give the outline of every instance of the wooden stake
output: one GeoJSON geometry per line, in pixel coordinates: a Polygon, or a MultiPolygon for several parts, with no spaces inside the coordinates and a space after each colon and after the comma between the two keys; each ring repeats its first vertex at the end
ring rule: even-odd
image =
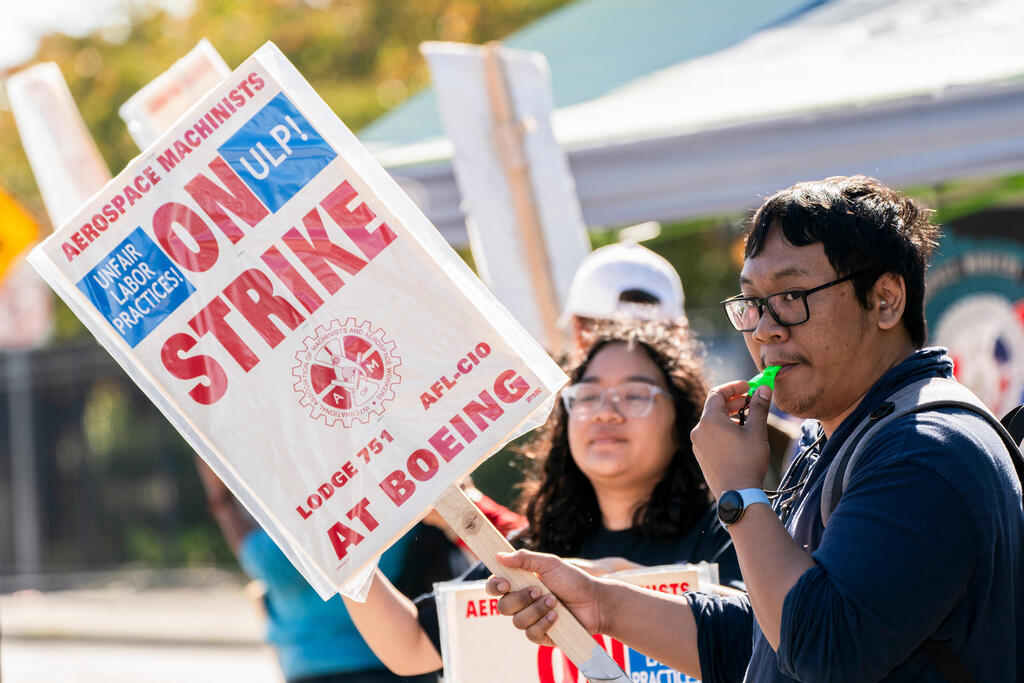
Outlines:
{"type": "Polygon", "coordinates": [[[551,273],[550,261],[531,184],[528,165],[523,148],[524,128],[516,118],[499,53],[500,43],[492,41],[485,46],[485,67],[488,96],[494,122],[497,147],[512,198],[536,303],[552,352],[561,349],[562,335],[557,325],[559,314],[556,291],[551,273]]]}
{"type": "MultiPolygon", "coordinates": [[[[511,569],[499,564],[496,559],[496,552],[513,552],[513,548],[476,506],[457,484],[446,489],[434,506],[449,525],[463,540],[493,574],[508,580],[514,591],[534,586],[547,590],[535,574],[521,569],[511,569]]],[[[547,634],[591,683],[630,683],[630,679],[563,605],[559,601],[554,608],[559,616],[547,634]]]]}

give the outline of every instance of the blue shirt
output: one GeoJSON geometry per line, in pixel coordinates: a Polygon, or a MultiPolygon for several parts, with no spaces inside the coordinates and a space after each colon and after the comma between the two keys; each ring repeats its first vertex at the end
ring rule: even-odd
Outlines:
{"type": "MultiPolygon", "coordinates": [[[[978,682],[1009,683],[1024,680],[1024,518],[1019,480],[1001,439],[981,416],[961,410],[928,411],[900,418],[881,431],[864,451],[826,530],[821,523],[820,504],[824,475],[840,444],[885,398],[904,385],[925,377],[952,377],[952,363],[941,349],[924,349],[888,371],[805,465],[809,472],[805,487],[784,521],[791,536],[812,555],[816,565],[804,573],[784,599],[779,650],[773,651],[753,618],[748,599],[689,596],[698,627],[698,646],[705,683],[744,680],[761,683],[793,681],[909,681],[935,683],[945,680],[919,645],[928,637],[946,641],[978,682]],[[742,633],[754,635],[743,643],[742,633]]],[[[805,430],[804,446],[822,435],[816,426],[805,430]]],[[[792,480],[799,481],[802,472],[793,472],[792,480]]]]}
{"type": "MultiPolygon", "coordinates": [[[[267,640],[275,647],[283,673],[288,679],[332,673],[377,670],[385,668],[362,638],[352,621],[340,596],[336,595],[326,601],[322,600],[262,528],[257,527],[243,539],[238,553],[240,565],[248,575],[266,585],[264,601],[268,617],[267,640]]],[[[412,535],[407,534],[382,555],[378,566],[390,579],[400,571],[405,553],[412,535]]]]}

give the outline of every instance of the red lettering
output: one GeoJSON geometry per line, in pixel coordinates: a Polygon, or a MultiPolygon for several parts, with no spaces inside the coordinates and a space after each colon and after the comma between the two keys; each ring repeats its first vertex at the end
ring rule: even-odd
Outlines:
{"type": "Polygon", "coordinates": [[[129,205],[134,205],[134,203],[142,198],[142,194],[131,187],[126,185],[123,192],[124,197],[127,198],[129,205]]]}
{"type": "Polygon", "coordinates": [[[335,490],[333,486],[329,483],[325,483],[318,486],[317,490],[324,500],[329,499],[333,494],[335,490]]]}
{"type": "Polygon", "coordinates": [[[490,394],[485,389],[478,394],[482,402],[471,401],[464,406],[463,411],[476,427],[478,431],[482,431],[487,428],[488,424],[485,418],[490,419],[491,423],[503,415],[504,410],[490,394]]]}
{"type": "Polygon", "coordinates": [[[554,668],[556,659],[561,660],[562,668],[560,679],[563,683],[576,683],[578,679],[578,670],[572,662],[559,651],[549,646],[540,646],[537,654],[538,672],[538,683],[556,683],[554,668]]]}
{"type": "Polygon", "coordinates": [[[304,520],[309,518],[312,513],[304,509],[302,505],[296,506],[296,510],[304,520]]]}
{"type": "Polygon", "coordinates": [[[347,461],[342,467],[342,471],[347,474],[351,479],[356,473],[354,466],[351,461],[347,461]]]}
{"type": "Polygon", "coordinates": [[[450,419],[450,423],[459,433],[468,444],[475,440],[476,434],[462,418],[460,415],[455,415],[450,419]]]}
{"type": "Polygon", "coordinates": [[[264,80],[255,72],[250,74],[247,78],[248,82],[253,85],[254,89],[257,91],[261,90],[265,86],[264,80]]]}
{"type": "Polygon", "coordinates": [[[323,300],[309,284],[276,247],[271,246],[262,254],[262,259],[267,265],[278,277],[306,310],[310,313],[314,312],[323,304],[323,300]]]}
{"type": "Polygon", "coordinates": [[[179,161],[179,159],[171,148],[167,148],[164,153],[158,156],[157,159],[164,171],[171,171],[176,166],[179,161]]]}
{"type": "Polygon", "coordinates": [[[251,227],[255,227],[269,214],[268,210],[222,158],[218,157],[209,164],[209,168],[223,184],[224,188],[200,172],[185,185],[185,189],[217,226],[233,243],[237,243],[245,234],[229,214],[229,211],[243,220],[251,227]]]}
{"type": "Polygon", "coordinates": [[[83,250],[87,248],[88,244],[80,233],[81,232],[76,232],[71,235],[71,238],[74,243],[79,249],[83,250]]]}
{"type": "Polygon", "coordinates": [[[157,240],[172,259],[185,269],[195,272],[204,272],[214,265],[218,257],[219,249],[215,236],[201,217],[188,207],[177,202],[168,202],[157,209],[153,218],[153,228],[157,240]],[[179,225],[189,234],[196,245],[198,251],[192,251],[182,240],[175,229],[175,225],[179,225]]]}
{"type": "Polygon", "coordinates": [[[399,507],[411,497],[415,490],[415,484],[406,475],[402,470],[394,470],[379,486],[398,507],[399,507]]]}
{"type": "Polygon", "coordinates": [[[476,610],[476,606],[474,600],[468,600],[467,605],[466,618],[474,617],[478,616],[476,610]]]}
{"type": "Polygon", "coordinates": [[[315,510],[322,506],[323,502],[323,498],[316,493],[312,493],[307,498],[307,504],[311,510],[315,510]]]}
{"type": "Polygon", "coordinates": [[[192,152],[192,150],[190,147],[180,140],[175,140],[173,147],[175,152],[180,159],[184,159],[184,157],[192,152]]]}
{"type": "Polygon", "coordinates": [[[154,186],[159,182],[160,178],[151,166],[148,166],[143,169],[143,173],[149,180],[154,186]]]}
{"type": "Polygon", "coordinates": [[[341,522],[336,522],[327,532],[334,549],[339,560],[344,559],[347,554],[347,550],[349,546],[355,545],[364,540],[364,537],[341,522]]]}
{"type": "Polygon", "coordinates": [[[356,274],[365,266],[367,262],[338,245],[330,241],[318,210],[314,207],[302,220],[309,237],[308,241],[296,227],[291,229],[282,237],[285,244],[313,274],[322,285],[333,295],[345,283],[335,272],[335,268],[352,275],[356,274]]]}
{"type": "Polygon", "coordinates": [[[340,471],[336,471],[331,478],[331,483],[335,486],[339,488],[343,486],[347,482],[348,478],[340,471]]]}
{"type": "Polygon", "coordinates": [[[358,204],[355,209],[350,210],[347,205],[358,196],[348,181],[344,181],[320,203],[332,218],[353,241],[368,260],[372,260],[389,244],[394,241],[396,235],[387,224],[383,223],[372,233],[365,228],[377,218],[372,210],[363,203],[358,204]]]}
{"type": "MultiPolygon", "coordinates": [[[[98,232],[93,224],[88,223],[83,225],[80,231],[84,235],[89,238],[89,242],[99,238],[98,232]]],[[[94,216],[93,220],[95,221],[99,216],[94,216]]],[[[104,220],[104,228],[106,227],[106,223],[104,220]]]]}
{"type": "Polygon", "coordinates": [[[424,449],[418,449],[411,454],[407,460],[407,467],[411,475],[417,480],[421,482],[425,482],[431,479],[439,470],[439,464],[437,459],[431,451],[424,449]]]}
{"type": "Polygon", "coordinates": [[[358,518],[364,525],[368,532],[374,531],[379,525],[378,521],[375,518],[368,510],[369,502],[367,498],[362,498],[353,508],[345,514],[350,519],[358,518]]]}
{"type": "Polygon", "coordinates": [[[260,360],[223,318],[230,312],[230,308],[224,300],[219,296],[214,299],[195,316],[189,320],[190,327],[200,336],[210,333],[232,357],[245,372],[249,372],[260,360]]]}
{"type": "Polygon", "coordinates": [[[186,380],[205,378],[206,382],[197,383],[188,391],[189,396],[199,404],[210,405],[218,401],[226,392],[228,383],[227,375],[218,362],[208,355],[197,355],[183,358],[181,353],[190,351],[197,343],[196,339],[185,333],[171,335],[164,343],[161,349],[161,361],[169,373],[177,379],[186,380]]]}
{"type": "Polygon", "coordinates": [[[527,382],[513,370],[508,370],[499,375],[494,384],[494,391],[498,398],[505,403],[512,403],[520,399],[528,392],[530,388],[527,382]]]}
{"type": "Polygon", "coordinates": [[[69,262],[76,256],[80,254],[80,251],[73,246],[71,242],[66,241],[62,245],[62,249],[69,262]]]}
{"type": "Polygon", "coordinates": [[[256,269],[250,269],[245,271],[223,289],[223,293],[271,348],[275,347],[285,338],[280,330],[271,320],[271,315],[284,323],[292,331],[306,319],[283,297],[273,294],[273,285],[268,276],[256,269]]]}
{"type": "Polygon", "coordinates": [[[449,431],[447,427],[443,427],[427,440],[442,458],[448,463],[464,448],[462,444],[458,443],[455,438],[449,431]]]}

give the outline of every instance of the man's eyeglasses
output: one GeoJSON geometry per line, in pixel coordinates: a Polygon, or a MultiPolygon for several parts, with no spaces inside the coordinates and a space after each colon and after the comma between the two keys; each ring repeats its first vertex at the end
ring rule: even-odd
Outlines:
{"type": "Polygon", "coordinates": [[[859,271],[810,289],[804,290],[795,289],[771,294],[765,297],[756,297],[739,295],[721,302],[730,321],[737,331],[750,332],[756,329],[766,307],[772,317],[779,325],[787,327],[801,324],[809,320],[809,309],[806,296],[851,279],[867,271],[859,271]]]}
{"type": "Polygon", "coordinates": [[[646,417],[650,413],[656,396],[667,392],[657,386],[643,382],[628,382],[615,387],[606,389],[595,384],[583,382],[571,385],[562,391],[561,397],[567,412],[574,418],[588,418],[597,414],[608,400],[624,417],[635,419],[646,417]]]}

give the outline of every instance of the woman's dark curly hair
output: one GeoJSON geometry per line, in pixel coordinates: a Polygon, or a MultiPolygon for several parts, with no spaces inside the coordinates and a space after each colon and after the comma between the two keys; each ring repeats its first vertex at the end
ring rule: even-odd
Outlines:
{"type": "MultiPolygon", "coordinates": [[[[711,506],[711,496],[693,453],[689,435],[701,415],[708,390],[698,346],[685,323],[652,321],[609,321],[597,324],[591,334],[592,344],[583,357],[566,369],[573,383],[578,381],[595,355],[608,344],[624,343],[633,348],[642,348],[663,372],[676,410],[674,429],[677,448],[667,471],[653,490],[649,500],[635,511],[634,527],[643,535],[660,539],[684,536],[711,506]]],[[[526,481],[521,486],[520,505],[530,524],[519,539],[520,546],[570,557],[579,550],[587,533],[602,523],[594,488],[571,457],[568,440],[567,414],[560,400],[538,436],[523,449],[529,463],[526,481]]]]}

